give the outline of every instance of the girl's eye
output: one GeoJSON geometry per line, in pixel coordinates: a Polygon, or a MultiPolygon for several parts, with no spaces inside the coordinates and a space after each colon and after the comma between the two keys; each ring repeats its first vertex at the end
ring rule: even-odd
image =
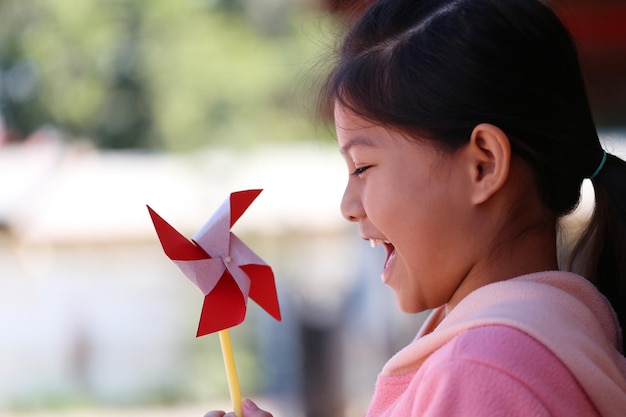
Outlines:
{"type": "Polygon", "coordinates": [[[367,169],[371,168],[371,166],[362,166],[364,167],[359,167],[355,169],[355,171],[350,175],[358,176],[364,173],[367,169]]]}

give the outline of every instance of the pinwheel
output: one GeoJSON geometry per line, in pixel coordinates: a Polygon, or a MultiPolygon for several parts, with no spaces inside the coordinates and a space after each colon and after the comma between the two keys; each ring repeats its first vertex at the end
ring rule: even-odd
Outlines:
{"type": "Polygon", "coordinates": [[[230,230],[235,223],[263,190],[246,190],[232,193],[190,241],[170,225],[148,206],[149,213],[165,253],[178,267],[205,295],[196,337],[215,332],[219,332],[234,409],[237,415],[241,415],[241,401],[228,329],[241,323],[245,317],[248,297],[252,299],[276,320],[281,320],[281,316],[272,269],[236,236],[230,230]]]}

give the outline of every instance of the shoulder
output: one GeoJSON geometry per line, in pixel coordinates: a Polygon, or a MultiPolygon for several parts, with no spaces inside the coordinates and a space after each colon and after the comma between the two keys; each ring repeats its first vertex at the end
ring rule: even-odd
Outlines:
{"type": "Polygon", "coordinates": [[[520,330],[505,325],[492,325],[469,329],[460,333],[432,354],[417,372],[415,381],[419,381],[419,388],[427,399],[422,405],[429,407],[446,407],[440,412],[458,416],[459,410],[465,410],[466,415],[515,415],[519,414],[535,416],[552,415],[597,415],[587,396],[571,373],[559,359],[537,340],[520,330]],[[468,410],[476,410],[474,414],[468,410]]]}
{"type": "Polygon", "coordinates": [[[518,329],[503,325],[486,325],[488,326],[477,327],[461,332],[438,350],[423,364],[426,368],[452,362],[460,364],[467,363],[473,363],[488,367],[496,368],[520,380],[532,382],[535,377],[539,378],[538,382],[552,379],[550,375],[558,373],[570,373],[563,363],[550,351],[533,337],[518,329]]]}

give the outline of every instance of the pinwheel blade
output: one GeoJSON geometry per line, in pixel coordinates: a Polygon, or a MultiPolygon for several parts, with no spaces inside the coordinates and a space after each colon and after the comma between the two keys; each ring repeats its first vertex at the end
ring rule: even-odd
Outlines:
{"type": "Polygon", "coordinates": [[[272,269],[267,265],[252,264],[250,265],[244,265],[240,267],[251,279],[251,284],[249,296],[253,300],[269,314],[277,320],[281,322],[281,314],[276,289],[274,275],[272,269]]]}
{"type": "Polygon", "coordinates": [[[197,332],[196,336],[198,337],[232,327],[238,325],[244,320],[246,312],[246,302],[239,288],[229,272],[225,271],[215,287],[210,293],[205,296],[203,304],[197,332]]]}
{"type": "Polygon", "coordinates": [[[230,199],[230,207],[231,211],[230,222],[230,227],[232,227],[235,223],[242,215],[263,190],[257,189],[255,190],[250,190],[235,192],[231,194],[230,199]]]}
{"type": "Polygon", "coordinates": [[[176,260],[187,261],[203,259],[210,259],[210,257],[203,249],[186,238],[168,223],[153,210],[148,205],[147,207],[157,234],[164,251],[171,260],[176,260]]]}

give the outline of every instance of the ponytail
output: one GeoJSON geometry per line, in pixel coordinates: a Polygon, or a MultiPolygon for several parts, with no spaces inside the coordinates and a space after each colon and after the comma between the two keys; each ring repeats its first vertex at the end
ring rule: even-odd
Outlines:
{"type": "Polygon", "coordinates": [[[578,264],[579,273],[589,279],[607,297],[616,313],[622,329],[626,329],[626,161],[608,153],[603,168],[592,179],[595,195],[595,206],[590,220],[574,249],[570,261],[570,267],[578,264]]]}

